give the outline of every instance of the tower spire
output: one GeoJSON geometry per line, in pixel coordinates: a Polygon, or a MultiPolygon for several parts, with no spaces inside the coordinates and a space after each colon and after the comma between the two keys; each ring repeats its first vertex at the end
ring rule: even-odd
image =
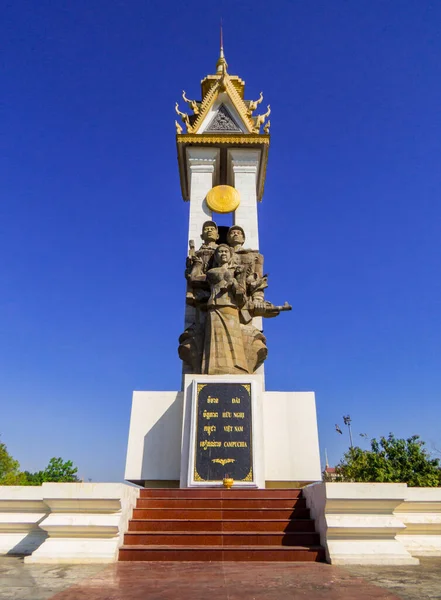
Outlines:
{"type": "Polygon", "coordinates": [[[220,27],[220,51],[219,58],[216,64],[218,74],[223,74],[221,73],[226,72],[228,65],[225,58],[224,54],[223,41],[223,31],[222,20],[221,18],[220,27]]]}

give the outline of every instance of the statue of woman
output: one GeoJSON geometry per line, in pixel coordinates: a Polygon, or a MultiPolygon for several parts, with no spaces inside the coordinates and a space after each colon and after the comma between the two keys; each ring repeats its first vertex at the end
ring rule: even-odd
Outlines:
{"type": "Polygon", "coordinates": [[[207,281],[210,286],[210,296],[207,303],[207,315],[205,323],[205,334],[202,361],[202,373],[209,374],[241,374],[249,372],[247,360],[244,348],[239,312],[246,302],[246,290],[243,269],[233,260],[234,252],[227,244],[219,244],[214,254],[214,267],[208,270],[206,274],[207,281]]]}

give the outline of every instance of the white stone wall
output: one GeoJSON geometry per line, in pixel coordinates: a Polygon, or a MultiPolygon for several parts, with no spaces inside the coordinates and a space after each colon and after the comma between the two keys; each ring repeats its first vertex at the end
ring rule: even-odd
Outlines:
{"type": "Polygon", "coordinates": [[[166,481],[179,481],[180,477],[181,446],[183,399],[183,393],[166,391],[160,392],[134,391],[133,396],[125,474],[125,479],[129,481],[161,480],[166,481]]]}
{"type": "Polygon", "coordinates": [[[321,470],[315,398],[314,392],[278,392],[266,391],[264,395],[263,410],[265,460],[265,480],[269,482],[273,481],[284,482],[309,482],[321,480],[321,470]]]}
{"type": "Polygon", "coordinates": [[[418,556],[441,556],[441,488],[408,488],[406,484],[372,483],[317,483],[304,488],[304,494],[321,537],[321,543],[326,549],[328,561],[334,564],[374,564],[395,565],[418,564],[418,556]]]}
{"type": "Polygon", "coordinates": [[[404,502],[395,509],[395,515],[405,524],[405,529],[396,537],[413,556],[441,556],[441,488],[408,488],[404,502]]]}
{"type": "Polygon", "coordinates": [[[121,483],[45,483],[41,486],[0,487],[0,507],[2,511],[0,519],[0,554],[26,554],[25,562],[46,563],[101,562],[105,563],[117,560],[118,549],[122,542],[133,507],[139,494],[139,488],[121,483]]]}
{"type": "Polygon", "coordinates": [[[42,486],[0,486],[0,554],[16,554],[27,555],[32,553],[46,539],[46,533],[39,527],[39,523],[47,516],[48,508],[43,499],[42,486]]]}

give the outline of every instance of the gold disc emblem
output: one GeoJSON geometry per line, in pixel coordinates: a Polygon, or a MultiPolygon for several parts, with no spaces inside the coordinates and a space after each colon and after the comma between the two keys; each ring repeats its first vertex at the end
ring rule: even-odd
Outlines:
{"type": "Polygon", "coordinates": [[[209,208],[216,213],[228,213],[236,210],[240,203],[240,194],[234,187],[227,185],[219,185],[212,188],[208,193],[206,199],[209,208]]]}

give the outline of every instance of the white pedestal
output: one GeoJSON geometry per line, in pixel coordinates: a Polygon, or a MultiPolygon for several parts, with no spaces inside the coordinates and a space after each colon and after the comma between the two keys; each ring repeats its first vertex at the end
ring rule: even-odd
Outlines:
{"type": "MultiPolygon", "coordinates": [[[[227,381],[234,379],[254,381],[259,391],[255,411],[255,457],[258,477],[256,481],[257,487],[292,487],[321,480],[321,471],[314,392],[274,392],[262,391],[262,375],[252,375],[245,378],[240,376],[215,376],[216,381],[223,378],[227,381]]],[[[134,392],[133,397],[125,476],[126,480],[148,487],[188,487],[188,465],[191,424],[191,381],[204,377],[196,375],[185,375],[185,392],[134,392]]]]}

